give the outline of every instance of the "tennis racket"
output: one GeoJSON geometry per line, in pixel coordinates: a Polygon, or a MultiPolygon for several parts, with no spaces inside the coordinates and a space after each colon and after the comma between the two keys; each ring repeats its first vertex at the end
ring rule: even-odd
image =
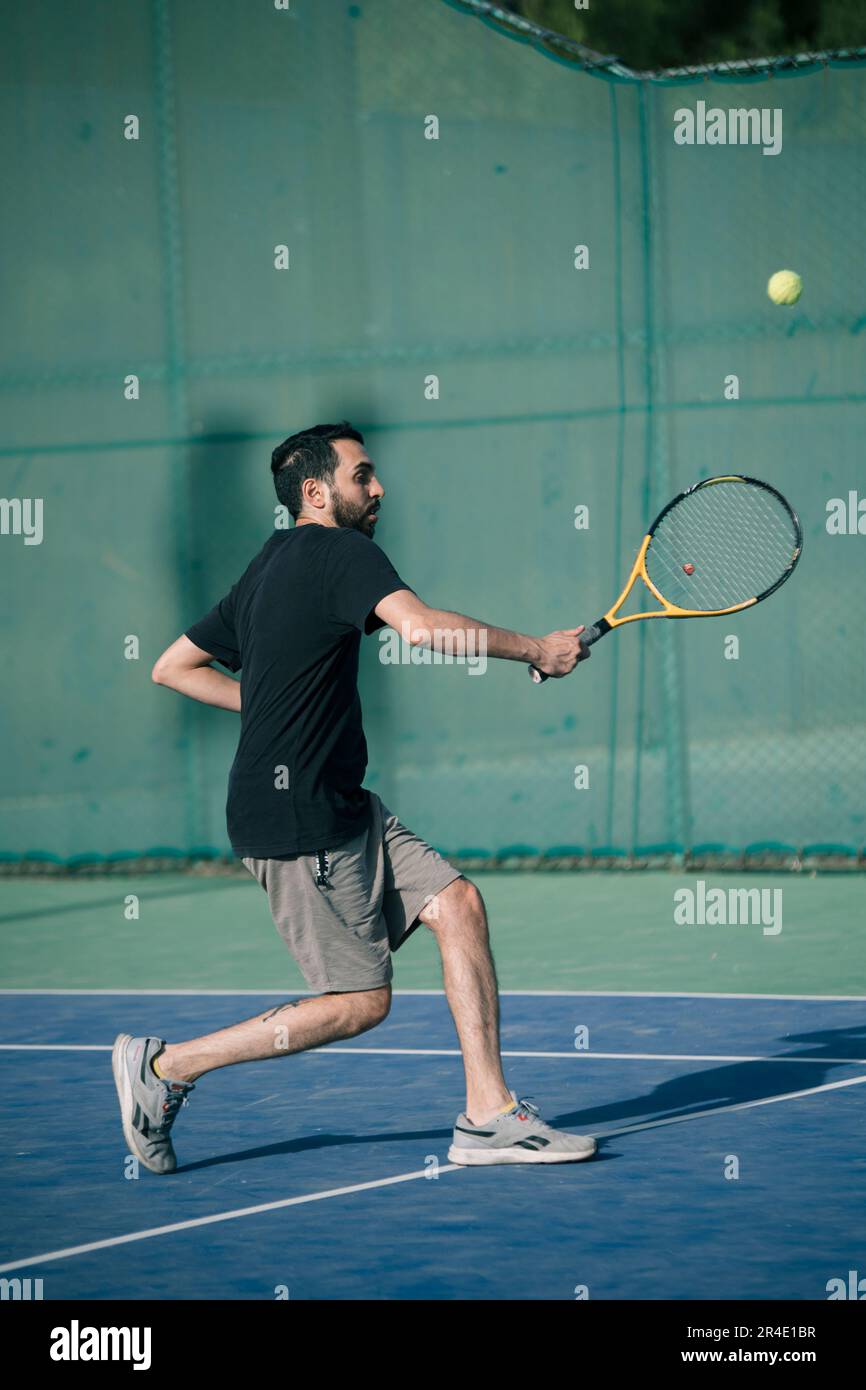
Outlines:
{"type": "MultiPolygon", "coordinates": [[[[723,616],[742,611],[766,599],[790,577],[802,551],[802,530],[798,517],[784,497],[770,485],[746,476],[730,475],[707,479],[686,489],[664,507],[644,537],[626,585],[610,610],[580,635],[580,642],[588,647],[617,627],[643,619],[723,616]],[[662,607],[623,616],[616,616],[639,578],[662,607]]],[[[537,684],[549,678],[532,665],[528,670],[537,684]]]]}

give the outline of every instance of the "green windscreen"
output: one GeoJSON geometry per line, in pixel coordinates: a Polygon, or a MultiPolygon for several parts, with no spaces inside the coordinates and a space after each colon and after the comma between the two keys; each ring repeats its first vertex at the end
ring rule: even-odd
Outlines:
{"type": "Polygon", "coordinates": [[[154,658],[228,590],[275,525],[270,450],[302,426],[346,417],[362,430],[387,494],[375,540],[427,604],[535,635],[596,620],[616,598],[649,521],[674,492],[704,477],[738,471],[773,483],[799,512],[805,541],[798,571],[766,604],[728,619],[633,624],[605,638],[572,678],[535,687],[522,665],[387,664],[380,636],[365,640],[361,677],[373,788],[405,823],[443,850],[621,855],[775,846],[863,851],[866,726],[863,443],[866,436],[866,72],[845,59],[690,80],[631,78],[620,68],[586,71],[488,24],[489,8],[430,0],[292,0],[284,7],[231,0],[91,0],[87,3],[2,4],[3,279],[2,416],[3,737],[0,848],[8,858],[227,849],[223,803],[238,721],[151,684],[154,658]],[[680,111],[780,111],[782,145],[677,143],[680,111]],[[765,294],[768,276],[783,268],[803,276],[800,303],[777,308],[765,294]],[[34,501],[43,503],[42,536],[24,534],[34,501]]]}

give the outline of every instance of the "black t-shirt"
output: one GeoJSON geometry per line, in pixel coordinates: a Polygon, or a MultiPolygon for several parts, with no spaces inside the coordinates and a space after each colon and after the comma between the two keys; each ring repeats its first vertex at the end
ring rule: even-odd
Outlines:
{"type": "Polygon", "coordinates": [[[240,741],[230,774],[227,808],[229,838],[237,856],[275,858],[332,848],[360,834],[368,820],[368,795],[362,788],[367,759],[357,678],[361,636],[384,626],[372,610],[386,595],[407,587],[374,541],[352,529],[309,524],[274,533],[227,596],[209,614],[186,631],[188,639],[234,672],[243,667],[240,741]]]}

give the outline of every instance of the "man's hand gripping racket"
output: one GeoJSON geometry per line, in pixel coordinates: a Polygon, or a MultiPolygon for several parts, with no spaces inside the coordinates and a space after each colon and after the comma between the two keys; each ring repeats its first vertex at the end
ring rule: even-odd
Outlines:
{"type": "Polygon", "coordinates": [[[589,653],[590,646],[618,626],[645,619],[723,616],[752,607],[775,592],[794,570],[802,550],[802,532],[799,519],[784,497],[770,485],[745,476],[729,475],[701,481],[678,495],[659,513],[643,540],[626,585],[609,612],[589,627],[554,633],[542,640],[545,645],[552,644],[541,669],[533,664],[528,670],[536,684],[566,673],[589,653]],[[662,607],[623,616],[616,616],[639,578],[662,607]],[[580,653],[574,658],[574,637],[579,637],[580,653]],[[564,646],[571,643],[571,666],[564,646]]]}

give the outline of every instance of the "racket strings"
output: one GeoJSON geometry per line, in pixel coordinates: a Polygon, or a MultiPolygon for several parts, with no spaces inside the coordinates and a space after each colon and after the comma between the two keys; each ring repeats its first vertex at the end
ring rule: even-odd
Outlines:
{"type": "Polygon", "coordinates": [[[730,514],[713,501],[698,512],[695,507],[688,516],[671,517],[656,546],[654,582],[667,598],[679,606],[703,610],[729,607],[757,597],[773,585],[790,562],[793,549],[792,532],[784,533],[773,522],[769,538],[763,521],[740,508],[734,528],[730,514]],[[691,574],[685,568],[695,566],[691,574]]]}
{"type": "Polygon", "coordinates": [[[790,560],[793,548],[792,526],[781,528],[775,515],[759,517],[756,509],[738,506],[734,526],[730,507],[716,499],[696,494],[693,500],[702,504],[678,515],[679,506],[663,521],[658,540],[654,536],[651,553],[664,574],[664,580],[652,575],[654,583],[668,598],[681,606],[701,609],[727,607],[757,596],[775,583],[790,560]],[[689,576],[683,564],[694,564],[694,573],[689,576]]]}
{"type": "Polygon", "coordinates": [[[734,566],[741,555],[738,572],[754,591],[747,597],[758,596],[773,586],[793,562],[797,539],[794,523],[785,506],[772,493],[761,487],[742,483],[738,484],[717,484],[705,490],[709,511],[721,532],[730,529],[734,566]],[[718,498],[711,495],[718,490],[718,498]]]}
{"type": "Polygon", "coordinates": [[[714,611],[756,599],[775,585],[793,562],[798,542],[794,523],[784,504],[769,491],[750,482],[720,482],[686,495],[664,516],[652,536],[646,559],[647,573],[658,591],[678,607],[701,611],[714,611]],[[685,568],[695,566],[691,575],[685,568]]]}
{"type": "Polygon", "coordinates": [[[665,518],[653,543],[656,561],[664,577],[657,573],[653,581],[669,600],[682,606],[702,609],[728,607],[757,596],[775,583],[791,560],[795,542],[792,524],[781,506],[768,506],[762,491],[743,484],[718,484],[688,497],[665,518]],[[694,573],[689,576],[683,565],[694,565],[694,573]]]}

